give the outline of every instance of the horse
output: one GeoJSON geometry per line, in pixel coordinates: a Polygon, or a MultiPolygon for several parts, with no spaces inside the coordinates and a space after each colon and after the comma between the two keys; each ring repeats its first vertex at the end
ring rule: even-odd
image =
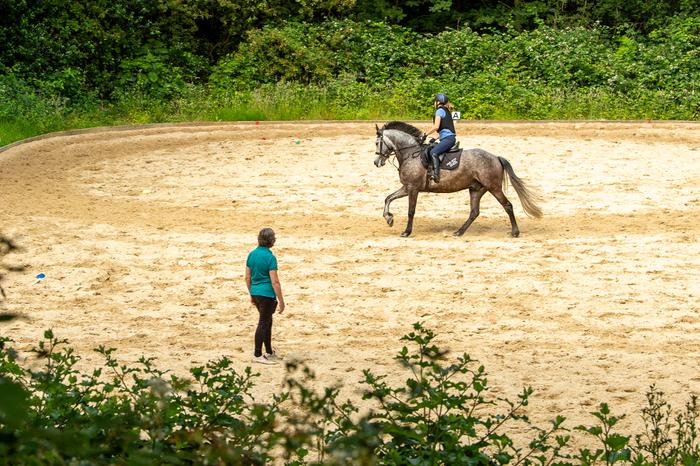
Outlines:
{"type": "Polygon", "coordinates": [[[441,180],[437,183],[429,179],[428,170],[421,162],[421,152],[425,150],[424,135],[419,129],[407,123],[396,121],[386,123],[381,129],[375,124],[377,134],[375,167],[383,167],[391,155],[395,155],[398,165],[399,176],[402,187],[386,197],[383,216],[389,226],[393,226],[393,215],[389,210],[390,203],[399,198],[408,196],[408,222],[401,236],[408,237],[412,232],[418,192],[449,193],[469,189],[470,197],[470,214],[464,224],[453,234],[461,237],[479,215],[480,200],[488,190],[503,207],[510,220],[512,237],[518,237],[520,233],[514,214],[512,205],[503,192],[509,180],[514,188],[527,216],[539,218],[543,213],[536,203],[540,199],[515,173],[510,163],[505,158],[494,155],[482,149],[469,149],[463,151],[459,166],[453,170],[441,170],[441,180]]]}

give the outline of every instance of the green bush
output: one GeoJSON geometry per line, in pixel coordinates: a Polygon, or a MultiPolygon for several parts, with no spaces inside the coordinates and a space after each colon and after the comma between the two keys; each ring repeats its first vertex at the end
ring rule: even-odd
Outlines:
{"type": "Polygon", "coordinates": [[[264,402],[253,399],[256,375],[249,367],[239,374],[226,357],[192,368],[185,379],[155,368],[153,360],[142,357],[135,366],[119,365],[113,348],[97,348],[105,364],[86,375],[75,368],[80,358],[49,330],[32,353],[43,366],[19,357],[7,338],[0,339],[0,462],[7,464],[263,464],[281,460],[290,465],[314,464],[391,465],[426,464],[474,464],[573,465],[616,464],[652,465],[698,464],[700,449],[697,433],[698,406],[695,395],[671,423],[671,408],[653,385],[647,395],[648,406],[641,411],[647,428],[633,437],[615,431],[621,416],[613,415],[605,402],[592,414],[598,423],[569,430],[559,415],[545,428],[535,427],[523,412],[533,391],[526,387],[515,402],[491,395],[485,368],[465,354],[453,360],[433,342],[435,333],[416,323],[413,331],[402,338],[406,344],[395,358],[408,377],[403,385],[391,386],[385,376],[364,370],[362,405],[339,401],[340,386],[315,391],[313,370],[293,360],[287,363],[286,390],[264,402]],[[574,450],[569,445],[576,431],[596,440],[599,448],[574,450]],[[509,436],[514,429],[532,434],[532,441],[520,445],[509,436]]]}
{"type": "MultiPolygon", "coordinates": [[[[48,67],[40,73],[19,66],[0,68],[0,146],[36,134],[71,128],[115,124],[198,120],[385,119],[430,119],[432,94],[446,91],[465,119],[696,119],[700,118],[700,16],[679,15],[665,21],[645,35],[631,27],[609,28],[601,25],[553,27],[540,23],[536,29],[521,31],[509,26],[500,31],[475,32],[467,27],[424,36],[408,28],[375,21],[330,20],[314,23],[284,21],[250,29],[247,42],[222,57],[211,69],[209,60],[177,41],[165,47],[162,32],[133,48],[98,79],[103,83],[95,87],[95,70],[72,61],[72,56],[62,56],[59,65],[48,67]]],[[[194,29],[194,12],[183,6],[181,20],[194,29]]],[[[178,27],[167,22],[161,26],[173,33],[178,27]]],[[[137,20],[133,28],[143,27],[137,20]]]]}
{"type": "Polygon", "coordinates": [[[259,85],[291,80],[303,84],[318,84],[333,80],[344,75],[352,74],[358,82],[374,85],[385,84],[387,80],[400,80],[404,73],[426,58],[420,55],[419,46],[422,37],[411,30],[378,22],[359,23],[349,20],[339,21],[328,21],[318,24],[287,22],[281,27],[271,26],[249,32],[248,39],[236,52],[221,60],[213,70],[210,81],[215,89],[223,90],[238,89],[251,89],[259,85]]]}
{"type": "MultiPolygon", "coordinates": [[[[560,118],[693,119],[698,117],[698,66],[698,20],[691,17],[673,22],[645,38],[631,31],[621,35],[600,25],[596,28],[572,27],[557,29],[543,25],[532,31],[520,32],[510,29],[501,33],[478,34],[467,28],[443,32],[434,36],[421,36],[407,29],[378,23],[363,24],[350,21],[331,21],[318,25],[288,23],[284,28],[257,31],[236,54],[220,62],[212,76],[211,85],[216,92],[240,89],[268,93],[273,83],[298,83],[308,88],[342,86],[361,91],[363,98],[356,100],[358,106],[380,103],[387,113],[405,118],[424,118],[430,115],[430,96],[439,91],[447,92],[466,118],[556,119],[560,118]],[[611,103],[609,108],[598,105],[600,101],[611,103]]],[[[327,108],[342,109],[342,95],[330,93],[326,98],[327,108]]]]}
{"type": "Polygon", "coordinates": [[[52,131],[62,124],[62,120],[68,112],[66,107],[67,99],[54,95],[43,95],[23,80],[12,74],[0,75],[0,145],[5,145],[19,139],[52,131]]]}
{"type": "Polygon", "coordinates": [[[88,374],[81,374],[74,367],[79,358],[48,330],[39,346],[31,351],[46,362],[43,370],[31,371],[20,366],[13,351],[5,347],[0,354],[0,424],[4,441],[0,447],[0,460],[15,464],[58,464],[78,460],[95,464],[142,464],[163,463],[176,464],[224,461],[228,464],[266,464],[283,435],[273,425],[285,395],[263,404],[255,403],[251,394],[253,374],[249,369],[240,375],[231,368],[231,361],[223,358],[190,370],[191,379],[185,380],[156,369],[151,359],[141,358],[136,367],[120,366],[113,356],[114,349],[101,347],[97,351],[105,357],[105,366],[88,374]]]}

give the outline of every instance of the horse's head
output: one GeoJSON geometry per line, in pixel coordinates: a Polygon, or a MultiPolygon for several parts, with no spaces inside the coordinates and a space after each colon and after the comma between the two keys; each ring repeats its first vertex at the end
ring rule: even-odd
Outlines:
{"type": "Polygon", "coordinates": [[[383,166],[391,155],[396,155],[399,165],[408,157],[414,156],[419,152],[425,137],[424,133],[419,129],[409,124],[398,121],[393,121],[385,124],[381,129],[375,124],[377,134],[375,155],[377,155],[374,163],[378,167],[383,166]]]}
{"type": "Polygon", "coordinates": [[[379,129],[377,125],[375,126],[377,133],[377,138],[375,143],[376,147],[375,153],[376,157],[374,163],[376,167],[380,167],[384,165],[388,159],[394,152],[394,148],[393,144],[390,139],[385,139],[383,129],[379,129]]]}

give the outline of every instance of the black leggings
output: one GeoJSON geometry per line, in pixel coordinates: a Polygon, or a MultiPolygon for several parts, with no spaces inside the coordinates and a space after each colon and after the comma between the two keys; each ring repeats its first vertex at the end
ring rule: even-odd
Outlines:
{"type": "Polygon", "coordinates": [[[259,320],[255,334],[255,349],[254,354],[256,357],[262,355],[262,347],[264,342],[266,353],[273,353],[271,342],[271,331],[273,318],[272,318],[277,306],[277,301],[273,298],[253,295],[252,298],[259,312],[259,320]]]}

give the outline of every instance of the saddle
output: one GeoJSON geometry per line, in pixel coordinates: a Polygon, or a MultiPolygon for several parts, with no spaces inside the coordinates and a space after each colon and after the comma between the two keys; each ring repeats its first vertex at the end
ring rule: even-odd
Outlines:
{"type": "MultiPolygon", "coordinates": [[[[439,155],[440,165],[440,170],[454,170],[458,168],[460,163],[461,157],[463,150],[459,148],[459,142],[457,141],[454,146],[444,153],[439,155]]],[[[424,146],[420,156],[422,165],[427,169],[430,165],[430,158],[429,153],[432,148],[438,144],[432,140],[431,143],[424,146]]]]}

